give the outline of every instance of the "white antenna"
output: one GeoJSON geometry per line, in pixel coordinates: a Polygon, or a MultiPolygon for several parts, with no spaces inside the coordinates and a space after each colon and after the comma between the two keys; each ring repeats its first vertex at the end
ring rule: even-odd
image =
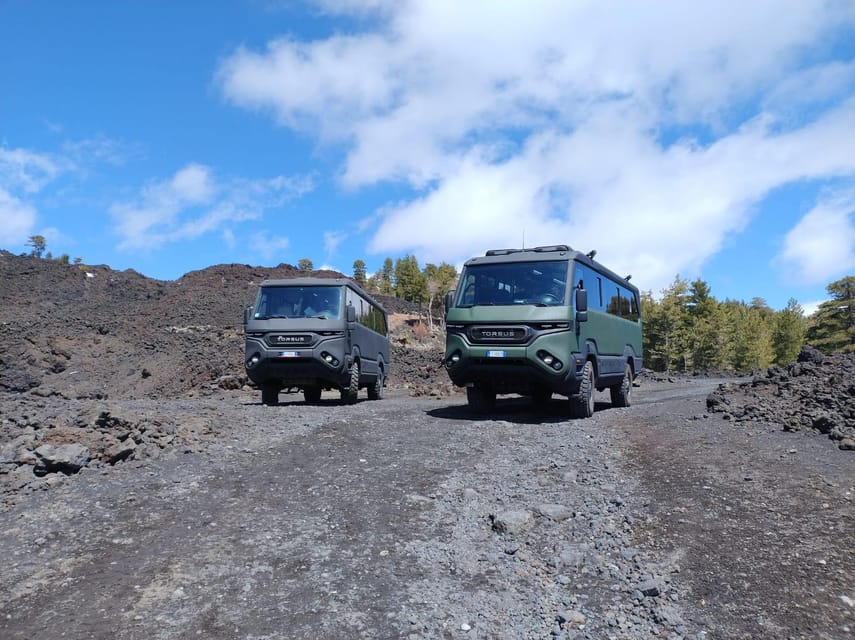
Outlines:
{"type": "Polygon", "coordinates": [[[525,249],[525,230],[523,227],[522,234],[522,249],[525,249]]]}

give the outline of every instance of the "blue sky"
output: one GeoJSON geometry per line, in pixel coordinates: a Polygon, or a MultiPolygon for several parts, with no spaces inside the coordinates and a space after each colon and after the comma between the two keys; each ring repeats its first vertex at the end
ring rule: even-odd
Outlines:
{"type": "Polygon", "coordinates": [[[855,4],[850,0],[659,1],[652,3],[617,1],[388,0],[102,1],[0,0],[0,248],[22,254],[31,235],[45,235],[49,252],[167,280],[220,262],[268,266],[308,259],[349,274],[360,257],[373,273],[387,257],[416,256],[421,263],[447,261],[455,265],[490,248],[565,243],[586,251],[596,247],[599,260],[655,294],[679,276],[705,279],[718,299],[764,298],[775,309],[795,297],[807,310],[824,298],[827,283],[855,272],[855,4]]]}

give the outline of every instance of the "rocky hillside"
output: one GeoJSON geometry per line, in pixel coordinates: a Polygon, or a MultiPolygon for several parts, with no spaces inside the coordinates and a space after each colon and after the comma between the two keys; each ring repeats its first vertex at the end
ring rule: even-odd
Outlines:
{"type": "Polygon", "coordinates": [[[707,406],[709,411],[724,414],[724,418],[740,422],[761,422],[781,425],[785,431],[813,429],[829,436],[842,449],[855,450],[855,354],[825,355],[812,347],[803,347],[796,362],[786,367],[776,367],[758,373],[749,381],[738,383],[725,383],[708,397],[707,406]]]}
{"type": "MultiPolygon", "coordinates": [[[[67,400],[177,398],[206,394],[217,388],[235,389],[247,385],[242,363],[243,349],[242,311],[254,298],[259,282],[266,278],[285,278],[303,275],[296,267],[285,264],[270,268],[236,264],[218,265],[187,274],[175,281],[156,281],[131,270],[115,271],[106,266],[74,266],[0,251],[0,393],[16,394],[26,392],[31,397],[59,397],[67,400]]],[[[710,397],[708,408],[738,422],[760,421],[778,424],[789,430],[812,428],[829,435],[843,448],[855,448],[855,354],[828,356],[806,347],[797,363],[760,372],[747,382],[726,383],[710,397]]],[[[455,391],[441,365],[443,337],[437,326],[430,331],[418,307],[400,299],[379,297],[390,313],[393,365],[390,386],[415,395],[443,396],[455,391]]],[[[339,277],[340,273],[320,271],[313,275],[339,277]]]]}
{"type": "MultiPolygon", "coordinates": [[[[155,281],[132,270],[116,271],[106,266],[69,265],[0,251],[0,392],[29,392],[35,396],[81,399],[181,397],[203,393],[215,386],[234,388],[246,384],[242,363],[243,349],[242,311],[254,298],[259,282],[266,278],[285,278],[303,275],[296,267],[285,264],[270,268],[236,264],[218,265],[187,274],[175,281],[155,281]]],[[[441,367],[441,338],[437,332],[416,331],[417,307],[394,299],[383,299],[395,313],[393,344],[395,361],[390,386],[408,389],[412,394],[447,393],[452,390],[441,367]]],[[[336,272],[318,271],[312,274],[322,277],[342,276],[336,272]]]]}

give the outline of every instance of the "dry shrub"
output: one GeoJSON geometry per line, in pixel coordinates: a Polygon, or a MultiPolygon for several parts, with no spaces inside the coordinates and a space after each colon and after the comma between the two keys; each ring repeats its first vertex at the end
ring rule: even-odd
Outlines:
{"type": "Polygon", "coordinates": [[[428,327],[425,323],[419,320],[414,322],[412,326],[414,336],[417,340],[422,341],[427,338],[430,332],[428,327]]]}

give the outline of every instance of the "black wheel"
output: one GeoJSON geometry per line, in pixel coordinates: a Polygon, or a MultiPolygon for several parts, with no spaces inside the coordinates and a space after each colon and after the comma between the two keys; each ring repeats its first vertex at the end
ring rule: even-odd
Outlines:
{"type": "Polygon", "coordinates": [[[571,412],[574,417],[583,418],[591,417],[594,412],[594,390],[595,386],[593,365],[590,361],[586,361],[582,373],[582,378],[578,392],[570,397],[571,412]]]}
{"type": "Polygon", "coordinates": [[[482,414],[491,412],[495,408],[496,395],[493,390],[485,387],[477,386],[467,387],[467,400],[471,409],[477,413],[482,414]]]}
{"type": "Polygon", "coordinates": [[[536,388],[532,390],[531,396],[531,400],[534,405],[541,406],[546,405],[550,400],[552,396],[552,392],[548,389],[544,388],[536,388]]]}
{"type": "Polygon", "coordinates": [[[632,377],[632,371],[630,365],[627,363],[624,376],[620,384],[610,387],[610,392],[612,405],[616,407],[629,407],[631,403],[632,377]]]}
{"type": "Polygon", "coordinates": [[[310,403],[316,403],[320,401],[322,390],[320,386],[308,386],[303,389],[303,394],[305,402],[310,403]]]}
{"type": "Polygon", "coordinates": [[[349,404],[354,403],[357,401],[359,387],[360,371],[359,362],[354,359],[350,372],[350,378],[348,386],[341,390],[341,397],[342,401],[349,404]]]}
{"type": "Polygon", "coordinates": [[[261,390],[261,398],[262,404],[269,406],[274,406],[278,405],[279,389],[276,385],[264,385],[261,390]]]}
{"type": "Polygon", "coordinates": [[[385,382],[385,376],[382,368],[380,368],[374,383],[368,387],[368,396],[369,400],[378,400],[382,399],[385,382]]]}

